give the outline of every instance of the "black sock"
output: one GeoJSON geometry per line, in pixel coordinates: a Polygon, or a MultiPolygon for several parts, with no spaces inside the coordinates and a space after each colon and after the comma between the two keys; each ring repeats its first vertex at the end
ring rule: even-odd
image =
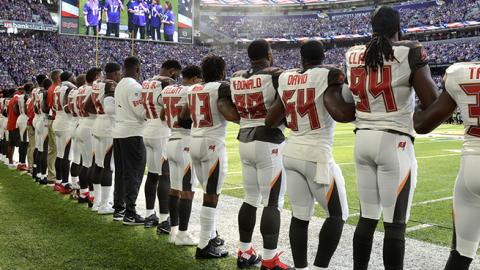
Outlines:
{"type": "Polygon", "coordinates": [[[244,243],[251,243],[252,236],[256,222],[256,214],[257,208],[249,204],[244,202],[241,207],[238,214],[238,223],[239,229],[240,241],[244,243]]]}
{"type": "Polygon", "coordinates": [[[452,250],[449,257],[445,267],[445,270],[468,270],[471,263],[473,259],[468,257],[462,256],[458,251],[454,250],[452,250]]]}
{"type": "Polygon", "coordinates": [[[37,148],[35,148],[33,154],[33,163],[34,163],[32,167],[32,178],[34,178],[35,179],[38,172],[37,165],[37,156],[38,152],[37,148]]]}
{"type": "Polygon", "coordinates": [[[171,226],[178,226],[179,224],[179,210],[178,212],[179,197],[175,196],[169,195],[169,206],[170,218],[170,222],[171,226]]]}
{"type": "Polygon", "coordinates": [[[266,206],[263,211],[260,226],[260,231],[262,235],[263,239],[263,247],[266,249],[276,249],[278,244],[278,240],[280,227],[280,212],[278,208],[273,206],[266,206]]]}
{"type": "Polygon", "coordinates": [[[154,173],[148,172],[147,177],[145,184],[144,190],[146,203],[146,209],[154,209],[155,205],[156,194],[159,176],[158,174],[154,173]]]}
{"type": "MultiPolygon", "coordinates": [[[[64,158],[63,160],[62,158],[62,183],[68,183],[69,179],[70,171],[70,162],[69,160],[64,158]]],[[[60,180],[59,178],[58,180],[60,180]]]]}
{"type": "Polygon", "coordinates": [[[406,226],[405,224],[391,223],[384,222],[385,234],[384,238],[383,255],[383,259],[384,265],[386,270],[402,270],[403,268],[404,257],[405,249],[405,232],[406,226]]]}
{"type": "Polygon", "coordinates": [[[71,165],[71,170],[70,168],[71,174],[71,176],[74,177],[78,177],[80,174],[81,166],[79,164],[73,163],[71,165]]]}
{"type": "Polygon", "coordinates": [[[332,257],[337,247],[341,237],[345,221],[340,217],[328,217],[324,222],[321,230],[319,236],[319,242],[316,256],[314,264],[315,266],[320,267],[327,268],[332,257]]]}
{"type": "Polygon", "coordinates": [[[358,223],[354,234],[353,245],[353,250],[354,270],[367,270],[372,248],[374,234],[376,226],[377,226],[378,220],[369,219],[361,217],[358,223]]]}
{"type": "Polygon", "coordinates": [[[304,268],[308,267],[307,253],[308,239],[308,231],[309,221],[302,220],[292,217],[290,227],[289,234],[290,242],[294,264],[295,268],[304,268]]]}
{"type": "Polygon", "coordinates": [[[56,156],[55,162],[56,178],[56,180],[62,180],[62,176],[63,176],[62,174],[63,170],[62,172],[62,167],[63,163],[61,158],[57,157],[56,156]]]}
{"type": "Polygon", "coordinates": [[[157,196],[159,204],[159,212],[162,214],[168,214],[169,212],[169,195],[168,197],[170,190],[170,180],[169,175],[160,175],[159,180],[157,188],[157,196]]]}
{"type": "Polygon", "coordinates": [[[96,169],[97,167],[95,163],[95,159],[93,159],[92,165],[88,168],[87,177],[88,177],[89,185],[90,186],[92,187],[91,190],[93,190],[93,183],[94,184],[99,184],[101,183],[99,178],[97,177],[96,173],[96,169]]]}
{"type": "Polygon", "coordinates": [[[20,143],[19,152],[19,161],[21,164],[25,164],[26,163],[26,159],[28,146],[28,142],[22,142],[20,143]]]}
{"type": "Polygon", "coordinates": [[[80,172],[79,175],[79,181],[80,187],[81,189],[85,189],[89,188],[88,172],[88,168],[84,166],[81,166],[80,172]]]}
{"type": "Polygon", "coordinates": [[[179,230],[182,231],[187,231],[192,207],[192,200],[188,199],[180,199],[178,207],[179,208],[178,213],[179,211],[179,230]]]}
{"type": "Polygon", "coordinates": [[[106,168],[105,167],[102,171],[101,184],[103,186],[112,186],[112,176],[113,172],[110,170],[106,168]]]}

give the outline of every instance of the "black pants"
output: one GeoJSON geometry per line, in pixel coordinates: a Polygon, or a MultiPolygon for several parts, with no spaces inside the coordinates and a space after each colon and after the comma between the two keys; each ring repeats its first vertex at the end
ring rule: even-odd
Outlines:
{"type": "Polygon", "coordinates": [[[141,26],[135,25],[134,34],[136,39],[136,36],[139,31],[140,33],[140,39],[145,39],[145,28],[146,30],[145,26],[141,26]]]}
{"type": "Polygon", "coordinates": [[[132,16],[134,16],[130,13],[128,13],[128,32],[130,32],[131,33],[134,29],[134,25],[132,19],[133,19],[132,16]]]}
{"type": "Polygon", "coordinates": [[[161,36],[160,27],[153,27],[152,25],[150,34],[153,40],[161,40],[161,36]],[[156,37],[155,35],[156,32],[156,37]]]}
{"type": "Polygon", "coordinates": [[[93,35],[95,36],[97,35],[97,31],[98,27],[96,26],[89,26],[87,27],[86,28],[86,35],[89,35],[90,31],[89,32],[90,28],[93,30],[93,35]]]}
{"type": "Polygon", "coordinates": [[[142,181],[146,163],[146,151],[142,137],[130,137],[124,138],[114,139],[113,143],[114,147],[115,165],[115,176],[114,199],[114,208],[117,210],[122,210],[126,208],[127,213],[135,213],[136,201],[142,181]]]}
{"type": "Polygon", "coordinates": [[[169,34],[164,33],[164,40],[167,41],[173,41],[173,34],[169,35],[169,34]]]}
{"type": "Polygon", "coordinates": [[[118,23],[107,23],[107,29],[106,36],[111,36],[109,35],[114,34],[115,37],[119,37],[119,28],[120,24],[118,23]]]}

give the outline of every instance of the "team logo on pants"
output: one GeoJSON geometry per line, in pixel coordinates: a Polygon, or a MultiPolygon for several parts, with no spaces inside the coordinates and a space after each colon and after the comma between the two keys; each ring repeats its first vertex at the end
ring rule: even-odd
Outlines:
{"type": "Polygon", "coordinates": [[[209,151],[212,150],[210,151],[215,152],[215,147],[217,146],[213,145],[210,145],[208,149],[209,151]]]}
{"type": "Polygon", "coordinates": [[[399,142],[398,147],[398,149],[400,149],[404,151],[407,144],[407,142],[405,141],[401,141],[403,142],[399,142]]]}
{"type": "Polygon", "coordinates": [[[272,149],[272,156],[278,156],[278,148],[274,148],[276,149],[272,149]]]}

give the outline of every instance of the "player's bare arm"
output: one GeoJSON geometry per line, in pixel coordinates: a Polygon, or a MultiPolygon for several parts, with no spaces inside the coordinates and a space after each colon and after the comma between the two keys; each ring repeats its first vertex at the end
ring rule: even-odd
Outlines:
{"type": "Polygon", "coordinates": [[[237,110],[231,99],[225,98],[223,97],[218,99],[217,103],[218,109],[227,121],[238,123],[239,123],[240,119],[240,115],[239,115],[237,110]]]}
{"type": "Polygon", "coordinates": [[[90,114],[97,114],[93,101],[91,97],[92,96],[88,96],[86,100],[85,101],[84,105],[85,111],[86,111],[90,114]]]}
{"type": "Polygon", "coordinates": [[[269,128],[274,128],[278,127],[283,123],[285,122],[285,109],[281,100],[277,95],[277,97],[272,106],[268,111],[267,116],[265,120],[265,126],[269,128]]]}
{"type": "Polygon", "coordinates": [[[351,122],[355,120],[355,105],[352,103],[347,103],[344,99],[342,95],[342,85],[330,85],[326,90],[323,98],[325,107],[326,107],[329,113],[336,122],[346,123],[351,122]]]}
{"type": "Polygon", "coordinates": [[[420,134],[426,134],[431,132],[450,117],[457,107],[456,103],[447,91],[443,91],[437,100],[432,104],[424,111],[416,111],[413,117],[415,131],[420,134]]]}
{"type": "Polygon", "coordinates": [[[430,67],[427,65],[415,71],[412,77],[412,84],[419,99],[421,104],[421,108],[424,109],[434,103],[438,96],[438,88],[432,78],[431,75],[430,67]]]}

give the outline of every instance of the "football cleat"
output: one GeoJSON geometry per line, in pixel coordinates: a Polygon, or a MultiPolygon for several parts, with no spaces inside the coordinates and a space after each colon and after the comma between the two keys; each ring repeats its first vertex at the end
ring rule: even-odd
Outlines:
{"type": "Polygon", "coordinates": [[[59,192],[61,191],[63,187],[61,183],[60,184],[56,182],[55,181],[53,188],[53,189],[55,192],[59,192]]]}
{"type": "Polygon", "coordinates": [[[170,234],[171,228],[170,222],[170,218],[168,218],[168,219],[158,224],[157,229],[157,233],[158,235],[163,234],[170,234]]]}
{"type": "Polygon", "coordinates": [[[89,196],[88,195],[84,196],[86,195],[82,196],[81,194],[78,198],[78,203],[82,204],[87,203],[89,204],[90,202],[89,196]]]}
{"type": "Polygon", "coordinates": [[[214,259],[223,258],[228,256],[228,253],[223,246],[216,246],[212,240],[210,240],[208,244],[205,248],[201,249],[197,247],[195,257],[197,259],[214,259]]]}
{"type": "Polygon", "coordinates": [[[125,214],[124,218],[123,219],[123,224],[133,226],[144,225],[145,221],[145,219],[139,215],[135,213],[131,214],[125,214]]]}
{"type": "Polygon", "coordinates": [[[216,237],[210,240],[217,246],[224,246],[225,242],[222,238],[219,237],[218,230],[216,233],[216,237]]]}
{"type": "Polygon", "coordinates": [[[91,211],[97,212],[99,210],[100,206],[100,202],[99,200],[95,200],[94,197],[92,201],[91,199],[92,205],[91,211]]]}
{"type": "Polygon", "coordinates": [[[153,214],[145,218],[144,228],[151,228],[157,226],[159,223],[159,219],[156,215],[154,212],[153,214]]]}
{"type": "Polygon", "coordinates": [[[25,164],[18,164],[17,166],[17,170],[23,172],[27,172],[28,170],[28,166],[25,164]]]}
{"type": "Polygon", "coordinates": [[[98,209],[98,214],[102,215],[113,214],[115,211],[115,209],[109,204],[102,206],[98,209]]]}
{"type": "Polygon", "coordinates": [[[123,219],[125,215],[125,210],[115,210],[113,216],[113,220],[116,221],[123,221],[123,219]]]}
{"type": "Polygon", "coordinates": [[[280,260],[280,256],[281,256],[283,252],[280,252],[273,258],[269,260],[262,260],[261,270],[294,270],[296,269],[285,264],[280,260]]]}
{"type": "Polygon", "coordinates": [[[14,163],[9,163],[8,165],[8,169],[13,170],[17,169],[17,165],[13,164],[14,163]]]}
{"type": "Polygon", "coordinates": [[[68,195],[72,193],[73,189],[72,189],[70,184],[67,183],[65,186],[62,184],[59,192],[64,195],[68,195]]]}
{"type": "Polygon", "coordinates": [[[260,255],[257,255],[256,251],[252,248],[250,248],[250,250],[244,252],[238,251],[237,256],[237,267],[241,269],[253,267],[257,267],[261,265],[262,259],[260,255]]]}
{"type": "Polygon", "coordinates": [[[198,245],[198,241],[194,239],[193,239],[192,235],[187,232],[189,231],[184,231],[186,232],[181,232],[177,233],[174,241],[175,245],[180,246],[194,246],[198,245]]]}
{"type": "Polygon", "coordinates": [[[170,231],[169,238],[168,242],[172,244],[174,244],[179,230],[179,227],[177,226],[172,226],[170,231]]]}
{"type": "Polygon", "coordinates": [[[41,179],[37,182],[41,185],[47,185],[48,183],[48,181],[45,177],[44,179],[41,179]]]}

